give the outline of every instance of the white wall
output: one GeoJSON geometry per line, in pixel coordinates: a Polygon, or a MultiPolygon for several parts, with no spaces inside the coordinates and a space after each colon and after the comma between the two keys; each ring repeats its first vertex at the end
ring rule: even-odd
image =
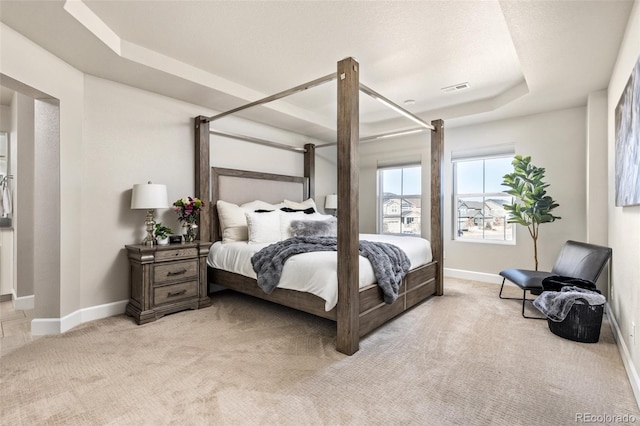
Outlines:
{"type": "Polygon", "coordinates": [[[11,110],[10,106],[0,105],[0,131],[9,132],[11,131],[11,110]]]}
{"type": "MultiPolygon", "coordinates": [[[[14,261],[16,278],[14,282],[14,297],[19,300],[34,295],[35,281],[34,275],[35,253],[35,231],[33,226],[35,218],[35,199],[34,195],[35,185],[35,171],[34,160],[35,156],[34,113],[34,99],[15,91],[12,100],[12,128],[10,139],[12,148],[17,148],[12,153],[12,172],[14,176],[13,208],[14,246],[14,261]]],[[[23,306],[20,301],[18,306],[23,306]]],[[[34,307],[32,303],[30,308],[34,307]]]]}
{"type": "MultiPolygon", "coordinates": [[[[604,246],[608,246],[608,183],[607,179],[608,165],[606,161],[607,155],[607,94],[606,89],[589,94],[587,101],[587,130],[586,189],[586,242],[604,246]]],[[[609,264],[602,272],[597,284],[597,288],[608,297],[609,293],[609,264]]]]}
{"type": "Polygon", "coordinates": [[[0,296],[12,295],[13,291],[13,279],[14,275],[13,260],[13,247],[14,231],[10,228],[0,228],[0,296]]]}
{"type": "Polygon", "coordinates": [[[607,90],[602,90],[589,95],[587,102],[587,170],[586,174],[587,186],[586,200],[587,206],[587,242],[606,246],[608,242],[606,225],[608,216],[607,207],[608,199],[607,164],[603,159],[607,158],[607,90]]]}
{"type": "Polygon", "coordinates": [[[611,286],[609,305],[620,332],[623,360],[629,357],[627,367],[637,399],[640,404],[640,382],[638,376],[640,369],[640,276],[638,272],[638,264],[640,260],[640,206],[624,207],[615,207],[615,109],[632,70],[640,56],[640,2],[635,2],[626,31],[609,84],[608,93],[608,200],[608,224],[609,244],[613,251],[611,286]],[[635,335],[633,336],[632,323],[635,323],[635,335]]]}
{"type": "Polygon", "coordinates": [[[49,318],[55,318],[60,313],[60,266],[61,262],[60,249],[60,173],[60,116],[58,102],[49,100],[35,100],[34,105],[34,158],[35,170],[33,206],[35,213],[32,225],[35,238],[34,253],[34,291],[38,296],[35,300],[35,305],[39,315],[49,318]]]}

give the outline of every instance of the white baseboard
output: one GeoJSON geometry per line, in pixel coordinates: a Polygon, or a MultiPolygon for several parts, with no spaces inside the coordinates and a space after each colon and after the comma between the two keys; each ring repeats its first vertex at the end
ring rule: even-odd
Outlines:
{"type": "Polygon", "coordinates": [[[463,270],[447,268],[444,268],[444,273],[445,277],[448,277],[462,279],[477,281],[490,283],[501,284],[503,278],[496,274],[485,273],[463,270]]]}
{"type": "Polygon", "coordinates": [[[63,333],[83,323],[125,313],[126,306],[129,300],[125,300],[116,302],[80,309],[61,318],[36,318],[31,321],[31,335],[50,335],[63,333]]]}
{"type": "Polygon", "coordinates": [[[61,333],[60,320],[59,318],[41,319],[36,318],[31,321],[31,333],[33,336],[52,335],[61,333]]]}
{"type": "Polygon", "coordinates": [[[17,297],[15,293],[13,293],[13,304],[14,310],[29,310],[34,309],[35,305],[35,299],[34,295],[25,296],[21,297],[17,297]]]}
{"type": "Polygon", "coordinates": [[[607,315],[610,324],[626,371],[639,408],[640,408],[640,377],[634,365],[618,324],[610,309],[608,301],[605,305],[607,315]]]}

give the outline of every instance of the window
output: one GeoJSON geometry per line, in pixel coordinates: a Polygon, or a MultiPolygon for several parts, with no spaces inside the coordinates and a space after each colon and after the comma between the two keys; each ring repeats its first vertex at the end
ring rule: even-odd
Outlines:
{"type": "Polygon", "coordinates": [[[454,239],[464,241],[501,242],[514,242],[514,224],[507,223],[508,215],[503,205],[512,203],[512,197],[504,192],[507,188],[502,186],[503,176],[513,170],[511,163],[513,159],[513,153],[469,158],[452,152],[454,181],[454,222],[453,227],[454,239]]]}
{"type": "Polygon", "coordinates": [[[383,234],[398,234],[421,235],[421,165],[409,165],[378,168],[379,190],[379,231],[383,234]]]}

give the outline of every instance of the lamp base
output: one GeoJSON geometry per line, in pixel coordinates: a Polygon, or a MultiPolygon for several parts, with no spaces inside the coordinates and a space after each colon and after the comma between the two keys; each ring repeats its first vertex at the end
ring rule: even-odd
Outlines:
{"type": "Polygon", "coordinates": [[[147,234],[145,238],[141,243],[148,246],[153,246],[156,242],[154,235],[154,229],[156,223],[154,217],[154,210],[147,210],[145,221],[146,229],[147,234]]]}

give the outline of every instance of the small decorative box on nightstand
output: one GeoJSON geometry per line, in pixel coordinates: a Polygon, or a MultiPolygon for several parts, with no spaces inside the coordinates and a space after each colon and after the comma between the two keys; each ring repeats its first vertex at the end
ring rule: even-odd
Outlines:
{"type": "Polygon", "coordinates": [[[130,266],[130,301],[127,306],[126,313],[134,318],[138,324],[142,324],[153,321],[167,314],[187,309],[197,309],[211,305],[207,292],[206,276],[207,272],[206,260],[211,243],[196,241],[188,243],[159,246],[133,245],[126,245],[130,266]]]}

